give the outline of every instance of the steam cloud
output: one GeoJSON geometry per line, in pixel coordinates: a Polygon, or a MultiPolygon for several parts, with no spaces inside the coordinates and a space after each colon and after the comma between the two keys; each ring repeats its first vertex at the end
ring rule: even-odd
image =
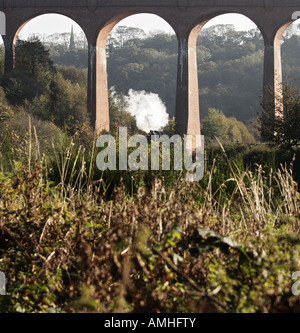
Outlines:
{"type": "Polygon", "coordinates": [[[128,94],[125,98],[128,105],[128,112],[136,118],[137,126],[141,131],[150,132],[150,130],[159,130],[168,124],[169,120],[169,116],[166,110],[166,108],[162,101],[157,94],[151,93],[147,93],[144,91],[135,91],[131,89],[128,94]]]}

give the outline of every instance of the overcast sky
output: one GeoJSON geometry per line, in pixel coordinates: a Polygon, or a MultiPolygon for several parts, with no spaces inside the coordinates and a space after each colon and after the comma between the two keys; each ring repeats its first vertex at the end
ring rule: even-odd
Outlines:
{"type": "MultiPolygon", "coordinates": [[[[20,38],[26,38],[31,34],[35,33],[44,34],[51,34],[57,32],[61,33],[66,32],[70,32],[72,24],[74,28],[74,32],[78,33],[82,30],[74,21],[61,15],[53,14],[46,14],[38,17],[32,20],[25,25],[20,34],[20,38]]],[[[162,19],[155,15],[147,14],[137,14],[129,17],[121,21],[118,25],[126,25],[140,28],[147,32],[155,30],[162,30],[168,32],[173,32],[172,28],[162,19]]],[[[208,22],[206,26],[217,24],[234,24],[237,30],[247,30],[256,27],[254,23],[243,15],[233,14],[225,14],[217,17],[208,22]]]]}

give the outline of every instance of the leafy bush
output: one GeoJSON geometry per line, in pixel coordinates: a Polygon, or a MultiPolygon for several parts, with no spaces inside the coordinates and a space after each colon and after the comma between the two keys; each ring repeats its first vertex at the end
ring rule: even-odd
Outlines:
{"type": "Polygon", "coordinates": [[[216,136],[221,142],[230,142],[233,144],[248,144],[255,143],[255,139],[249,132],[246,126],[242,122],[238,121],[234,118],[228,118],[224,115],[222,111],[210,108],[207,114],[202,121],[202,133],[205,137],[208,142],[212,142],[216,136]]]}

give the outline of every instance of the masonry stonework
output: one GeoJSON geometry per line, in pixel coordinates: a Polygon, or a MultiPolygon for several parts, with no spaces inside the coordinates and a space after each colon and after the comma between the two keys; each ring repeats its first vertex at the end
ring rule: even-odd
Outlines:
{"type": "MultiPolygon", "coordinates": [[[[281,65],[281,37],[285,30],[292,22],[292,14],[300,10],[300,0],[162,0],[39,0],[0,0],[0,11],[5,13],[7,22],[6,33],[3,37],[5,48],[5,71],[11,71],[14,67],[14,46],[18,35],[23,26],[32,19],[40,15],[53,13],[65,15],[79,24],[85,33],[89,46],[88,73],[88,108],[95,131],[100,132],[104,130],[109,131],[108,87],[107,82],[106,57],[105,47],[108,36],[115,25],[123,19],[133,14],[144,13],[156,14],[170,24],[176,34],[178,41],[178,60],[177,79],[176,112],[177,134],[200,135],[200,119],[196,51],[197,36],[206,22],[219,15],[229,13],[243,14],[254,22],[263,35],[265,47],[263,104],[271,103],[274,95],[281,95],[282,72],[281,65]]],[[[275,113],[275,109],[269,111],[275,113]]]]}

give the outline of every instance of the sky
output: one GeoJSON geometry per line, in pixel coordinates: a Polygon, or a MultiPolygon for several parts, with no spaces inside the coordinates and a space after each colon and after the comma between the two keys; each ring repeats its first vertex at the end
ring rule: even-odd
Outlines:
{"type": "MultiPolygon", "coordinates": [[[[44,34],[51,34],[56,32],[61,33],[66,32],[70,32],[72,24],[75,33],[81,32],[81,28],[75,22],[68,18],[61,15],[53,14],[48,14],[37,17],[26,24],[20,33],[20,38],[26,38],[30,35],[35,33],[44,34]]],[[[147,32],[155,30],[161,30],[166,32],[173,33],[172,29],[167,22],[155,15],[151,14],[139,14],[137,15],[133,15],[121,21],[118,25],[125,25],[140,28],[147,32]]],[[[206,27],[217,24],[234,24],[237,30],[247,30],[256,27],[254,23],[243,15],[233,14],[224,14],[226,15],[221,15],[213,19],[207,23],[206,27]]]]}

